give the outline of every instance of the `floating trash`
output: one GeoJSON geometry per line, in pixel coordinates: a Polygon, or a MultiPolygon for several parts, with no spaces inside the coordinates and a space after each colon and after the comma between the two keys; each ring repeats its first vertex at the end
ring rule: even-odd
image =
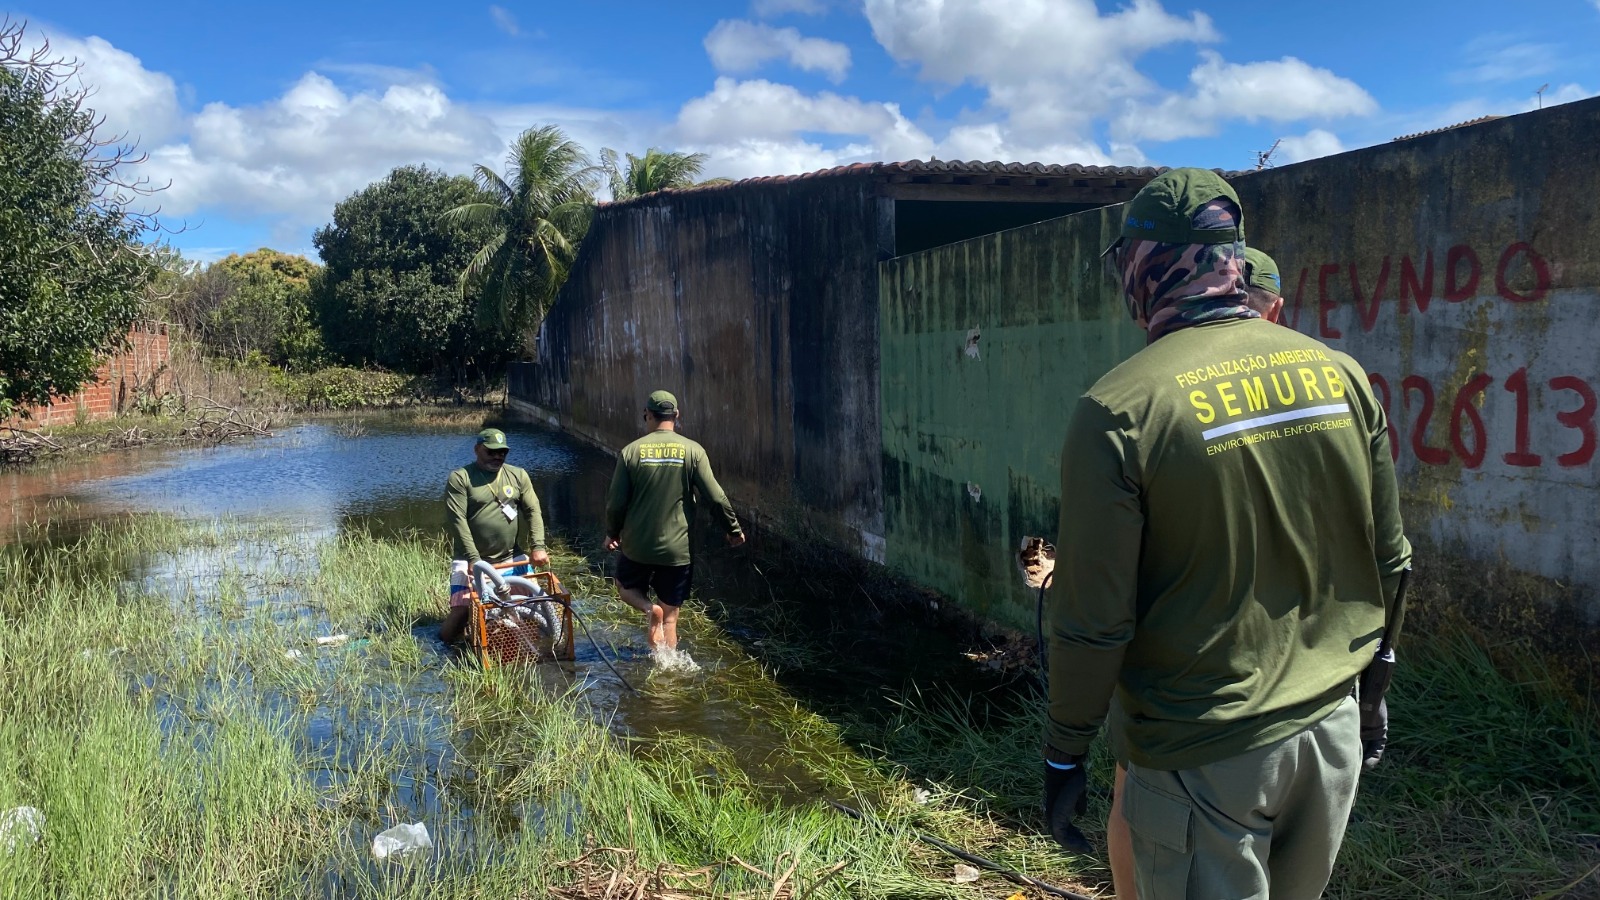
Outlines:
{"type": "Polygon", "coordinates": [[[316,637],[316,644],[320,646],[334,646],[342,644],[349,640],[349,635],[341,633],[333,635],[322,636],[316,637]]]}
{"type": "Polygon", "coordinates": [[[284,656],[286,659],[293,660],[300,659],[303,655],[300,650],[291,648],[285,651],[284,656]]]}
{"type": "Polygon", "coordinates": [[[418,822],[410,824],[399,824],[378,834],[374,839],[371,850],[375,858],[382,860],[392,856],[404,856],[418,851],[430,849],[433,845],[425,823],[418,822]]]}
{"type": "Polygon", "coordinates": [[[45,817],[42,811],[30,806],[22,806],[10,809],[0,814],[0,846],[4,847],[7,853],[15,852],[16,847],[34,843],[43,837],[45,817]]]}

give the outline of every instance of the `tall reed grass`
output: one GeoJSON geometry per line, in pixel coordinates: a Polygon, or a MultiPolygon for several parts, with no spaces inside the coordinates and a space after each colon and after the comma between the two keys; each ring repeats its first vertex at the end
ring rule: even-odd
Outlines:
{"type": "MultiPolygon", "coordinates": [[[[714,690],[748,705],[748,722],[781,736],[770,752],[805,756],[819,776],[810,796],[780,795],[713,733],[619,737],[583,686],[553,671],[479,670],[440,649],[430,625],[442,612],[443,544],[382,540],[356,535],[330,540],[291,527],[136,516],[68,533],[26,528],[0,551],[0,809],[31,805],[46,814],[44,839],[0,855],[0,896],[21,898],[262,897],[539,897],[585,889],[585,873],[600,863],[694,880],[719,897],[772,889],[783,871],[787,896],[957,898],[1007,894],[994,881],[956,885],[948,861],[914,839],[912,827],[998,832],[979,812],[912,802],[910,785],[843,743],[837,727],[799,706],[748,660],[707,673],[722,686],[647,685],[646,691],[714,690]],[[367,848],[377,831],[410,820],[427,823],[436,847],[412,858],[377,862],[367,848]],[[870,805],[877,819],[864,823],[836,814],[820,800],[823,793],[870,805]],[[349,635],[340,646],[318,646],[315,637],[349,635]]],[[[602,605],[601,584],[574,555],[556,560],[602,632],[619,641],[639,623],[602,605]]],[[[708,653],[725,640],[703,616],[685,622],[708,653]]],[[[1058,856],[1034,871],[1069,878],[1072,860],[1058,856]]]]}

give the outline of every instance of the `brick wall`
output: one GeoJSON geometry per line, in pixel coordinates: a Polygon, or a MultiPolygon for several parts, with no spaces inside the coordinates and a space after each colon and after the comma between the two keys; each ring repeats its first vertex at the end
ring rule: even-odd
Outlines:
{"type": "Polygon", "coordinates": [[[28,418],[17,417],[10,423],[31,427],[72,424],[76,422],[81,408],[87,422],[109,418],[130,407],[139,388],[153,382],[156,393],[168,387],[169,325],[160,322],[142,321],[134,324],[129,333],[129,345],[120,353],[107,359],[97,371],[94,379],[76,394],[56,398],[50,405],[30,408],[28,418]]]}

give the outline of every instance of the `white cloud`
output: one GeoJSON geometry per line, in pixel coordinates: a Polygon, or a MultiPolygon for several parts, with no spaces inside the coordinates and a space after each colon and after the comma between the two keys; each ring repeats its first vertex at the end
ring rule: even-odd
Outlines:
{"type": "Polygon", "coordinates": [[[1173,94],[1152,105],[1134,105],[1116,121],[1115,132],[1128,140],[1170,140],[1215,134],[1225,120],[1284,122],[1369,115],[1379,108],[1372,96],[1354,82],[1289,56],[1277,61],[1238,64],[1226,62],[1215,52],[1203,51],[1203,62],[1190,73],[1190,90],[1183,94],[1173,94]]]}
{"type": "MultiPolygon", "coordinates": [[[[752,14],[759,18],[772,18],[791,13],[806,15],[819,15],[827,11],[827,0],[753,0],[751,8],[752,14]]],[[[1594,0],[1599,5],[1600,0],[1594,0]]]]}
{"type": "Polygon", "coordinates": [[[783,59],[798,70],[822,72],[836,84],[844,80],[851,65],[851,54],[847,45],[823,39],[803,37],[796,28],[778,28],[742,20],[722,20],[708,33],[703,42],[710,59],[719,72],[742,75],[754,72],[772,60],[783,59]]]}
{"type": "Polygon", "coordinates": [[[1273,160],[1291,163],[1298,162],[1343,152],[1346,148],[1336,135],[1324,129],[1314,129],[1302,135],[1286,137],[1282,139],[1273,160]]]}
{"type": "Polygon", "coordinates": [[[315,64],[312,68],[321,73],[340,76],[365,87],[380,89],[393,85],[419,85],[437,83],[437,73],[429,66],[410,68],[377,64],[323,61],[315,64]]]}
{"type": "MultiPolygon", "coordinates": [[[[253,104],[212,103],[186,117],[171,79],[97,37],[78,42],[79,54],[95,61],[84,77],[116,85],[102,93],[112,121],[144,125],[150,160],[140,174],[173,186],[156,198],[170,215],[256,222],[278,245],[304,248],[310,228],[327,221],[335,203],[399,165],[422,163],[461,173],[477,162],[500,167],[510,138],[528,126],[554,122],[593,154],[605,146],[636,152],[650,146],[707,152],[706,175],[734,178],[804,172],[855,161],[927,158],[1135,165],[1150,163],[1135,141],[1209,128],[1226,119],[1285,121],[1365,114],[1377,106],[1359,86],[1294,59],[1237,65],[1206,51],[1182,96],[1164,91],[1135,68],[1140,55],[1162,46],[1209,43],[1219,37],[1206,15],[1171,16],[1154,0],[1139,0],[1103,16],[1091,0],[1019,0],[1004,9],[981,0],[864,0],[874,34],[893,57],[935,83],[974,85],[984,92],[983,105],[946,120],[908,118],[897,103],[831,91],[810,92],[772,80],[721,75],[707,92],[684,103],[670,122],[634,110],[460,102],[449,95],[433,71],[360,64],[319,64],[276,98],[253,104]],[[1108,119],[1142,108],[1148,121],[1104,131],[1108,119]]],[[[777,61],[842,80],[851,66],[849,47],[749,21],[724,21],[705,37],[706,51],[721,72],[748,72],[777,61]]],[[[1301,158],[1341,149],[1339,138],[1320,129],[1286,140],[1284,154],[1301,158]]],[[[755,13],[818,12],[814,0],[754,0],[755,13]]],[[[1569,85],[1545,96],[1548,105],[1578,89],[1569,85]]]]}
{"type": "Polygon", "coordinates": [[[1007,128],[995,122],[976,124],[966,124],[954,126],[936,146],[936,155],[942,160],[1062,163],[1075,163],[1085,165],[1143,165],[1147,163],[1144,155],[1131,145],[1114,145],[1108,150],[1089,140],[1035,144],[1021,143],[1014,139],[1007,128]]]}
{"type": "Polygon", "coordinates": [[[49,41],[53,56],[77,61],[80,67],[72,87],[90,89],[91,95],[86,105],[105,117],[105,136],[123,134],[146,150],[179,131],[183,118],[174,81],[167,75],[146,70],[138,58],[98,37],[91,36],[83,40],[52,36],[49,41]]]}
{"type": "Polygon", "coordinates": [[[666,143],[708,153],[707,175],[738,178],[778,174],[796,174],[853,162],[922,159],[1075,162],[1093,165],[1141,165],[1148,162],[1135,146],[1115,145],[1108,152],[1089,140],[1062,140],[1038,143],[1020,142],[1004,124],[993,122],[967,122],[953,127],[938,141],[904,116],[897,104],[865,100],[826,92],[807,94],[792,86],[760,80],[741,81],[720,77],[711,92],[684,105],[666,143]],[[830,142],[817,136],[832,136],[839,140],[830,142]]]}
{"type": "Polygon", "coordinates": [[[782,140],[743,138],[704,148],[708,158],[705,170],[706,176],[738,179],[781,174],[798,174],[832,167],[852,161],[866,161],[871,156],[870,147],[863,145],[850,145],[830,150],[815,142],[795,139],[782,140]]]}
{"type": "MultiPolygon", "coordinates": [[[[490,106],[452,101],[431,71],[367,65],[327,65],[325,71],[346,76],[339,83],[318,71],[308,72],[277,98],[250,106],[211,102],[191,117],[183,115],[172,78],[146,69],[137,57],[96,38],[51,38],[57,53],[82,59],[81,79],[97,91],[91,105],[107,117],[107,129],[129,129],[150,157],[130,175],[167,187],[149,200],[172,226],[220,218],[260,222],[276,246],[306,249],[311,229],[329,220],[334,204],[400,165],[427,164],[454,173],[467,173],[473,164],[501,165],[510,139],[527,127],[554,122],[594,154],[604,145],[630,148],[659,145],[663,125],[626,110],[599,110],[531,104],[490,106]]],[[[206,252],[224,255],[235,248],[212,247],[206,252]]]]}
{"type": "Polygon", "coordinates": [[[1092,0],[1017,0],[1003,4],[982,0],[865,0],[865,10],[876,39],[898,62],[916,67],[925,79],[953,85],[969,83],[985,89],[992,116],[1004,118],[1011,141],[1045,145],[1067,136],[1079,142],[1091,135],[1095,120],[1129,98],[1147,95],[1157,88],[1134,67],[1138,58],[1152,49],[1178,43],[1206,43],[1219,38],[1210,18],[1199,12],[1187,18],[1168,14],[1155,0],[1136,0],[1114,14],[1102,15],[1092,0]]]}
{"type": "Polygon", "coordinates": [[[741,81],[721,76],[712,91],[683,105],[671,138],[709,153],[711,159],[706,172],[731,177],[799,172],[869,157],[902,159],[925,156],[934,150],[934,141],[902,114],[897,104],[865,101],[828,92],[808,95],[794,87],[762,80],[741,81]],[[830,149],[803,135],[834,135],[846,139],[837,147],[830,149]]]}
{"type": "Polygon", "coordinates": [[[520,36],[521,32],[517,19],[512,12],[498,5],[490,5],[488,11],[496,27],[504,33],[512,37],[520,36]]]}
{"type": "Polygon", "coordinates": [[[236,247],[187,247],[182,249],[182,255],[185,260],[203,265],[214,263],[232,254],[240,252],[236,247]]]}
{"type": "Polygon", "coordinates": [[[1452,74],[1451,79],[1458,83],[1502,83],[1535,78],[1553,70],[1561,52],[1554,45],[1524,42],[1508,44],[1500,37],[1492,36],[1472,41],[1466,48],[1466,56],[1473,64],[1452,74]]]}
{"type": "Polygon", "coordinates": [[[306,74],[280,98],[257,106],[240,107],[210,103],[190,122],[187,139],[152,149],[148,166],[151,176],[172,184],[159,198],[167,212],[184,216],[205,208],[242,216],[277,216],[306,227],[326,220],[335,202],[401,164],[427,163],[460,173],[474,163],[498,159],[505,151],[503,135],[490,117],[451,102],[438,85],[397,84],[380,91],[346,93],[326,77],[314,72],[306,74]]]}

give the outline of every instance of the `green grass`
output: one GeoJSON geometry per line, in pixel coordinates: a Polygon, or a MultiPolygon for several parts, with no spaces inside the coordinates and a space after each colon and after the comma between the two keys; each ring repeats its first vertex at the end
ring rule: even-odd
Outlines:
{"type": "MultiPolygon", "coordinates": [[[[1600,864],[1600,725],[1592,710],[1575,706],[1560,680],[1549,677],[1536,655],[1502,647],[1494,655],[1464,637],[1410,635],[1391,694],[1391,745],[1379,768],[1363,777],[1352,822],[1326,897],[1357,898],[1595,896],[1600,886],[1593,873],[1600,864]],[[1521,672],[1508,672],[1493,660],[1506,654],[1522,661],[1521,672]]],[[[960,796],[968,806],[1005,823],[1034,822],[1038,800],[1038,735],[1046,704],[1038,689],[1027,688],[1019,701],[1002,706],[942,693],[911,697],[887,720],[856,723],[855,738],[944,794],[960,796]]],[[[1086,831],[1102,847],[1112,763],[1097,740],[1092,763],[1098,795],[1091,803],[1086,831]]]]}
{"type": "MultiPolygon", "coordinates": [[[[690,683],[643,682],[646,694],[702,691],[748,711],[749,728],[776,735],[770,766],[755,765],[710,734],[613,735],[605,710],[549,673],[502,669],[487,673],[442,657],[413,634],[413,625],[441,614],[444,548],[433,542],[386,542],[358,535],[322,542],[290,528],[145,517],[111,522],[69,534],[27,528],[0,552],[0,809],[29,804],[46,813],[45,839],[0,857],[0,896],[21,898],[345,896],[376,897],[529,898],[582,888],[595,873],[692,872],[719,897],[769,889],[776,874],[815,897],[982,897],[1011,893],[991,876],[972,886],[950,881],[951,862],[913,838],[914,826],[982,847],[1012,848],[1019,839],[961,802],[918,804],[890,767],[850,749],[835,726],[796,703],[701,615],[686,616],[698,652],[732,660],[690,683]],[[437,846],[427,857],[378,864],[367,850],[374,834],[394,823],[427,822],[437,846]],[[860,823],[827,808],[820,791],[870,807],[876,821],[860,823]],[[775,793],[772,782],[798,770],[812,787],[775,793]],[[315,636],[343,632],[364,643],[317,648],[315,636]]],[[[575,555],[560,554],[556,563],[600,628],[637,628],[637,621],[595,603],[603,587],[575,555]]],[[[1074,863],[1057,853],[1025,859],[1035,873],[1067,878],[1074,863]]]]}
{"type": "MultiPolygon", "coordinates": [[[[693,678],[629,672],[648,702],[674,703],[732,718],[713,729],[617,729],[606,697],[572,687],[558,669],[484,671],[443,657],[412,629],[442,613],[443,545],[432,540],[381,540],[357,534],[325,541],[288,526],[197,523],[150,515],[66,528],[22,528],[0,552],[0,810],[30,804],[46,813],[46,839],[0,857],[0,897],[534,897],[594,887],[593,879],[640,877],[657,868],[725,895],[769,890],[776,874],[815,897],[1007,897],[1013,888],[989,874],[974,886],[953,884],[950,860],[914,838],[927,832],[1058,884],[1104,885],[1098,860],[1063,856],[1038,831],[1040,695],[1029,683],[979,696],[929,688],[897,694],[888,713],[820,716],[769,676],[774,667],[801,674],[817,648],[786,640],[776,626],[753,658],[692,603],[679,628],[707,671],[693,678]],[[367,851],[373,836],[391,824],[423,820],[438,846],[428,857],[377,864],[367,851]],[[874,820],[863,824],[830,810],[824,796],[867,808],[874,820]],[[316,636],[350,634],[345,647],[316,647],[316,636]]],[[[1412,633],[1392,695],[1394,743],[1380,769],[1366,777],[1329,897],[1586,896],[1600,855],[1600,724],[1527,651],[1412,633]]],[[[575,553],[559,552],[555,564],[602,643],[630,640],[641,624],[575,553]]],[[[1112,767],[1099,756],[1086,832],[1099,839],[1112,767]]]]}

